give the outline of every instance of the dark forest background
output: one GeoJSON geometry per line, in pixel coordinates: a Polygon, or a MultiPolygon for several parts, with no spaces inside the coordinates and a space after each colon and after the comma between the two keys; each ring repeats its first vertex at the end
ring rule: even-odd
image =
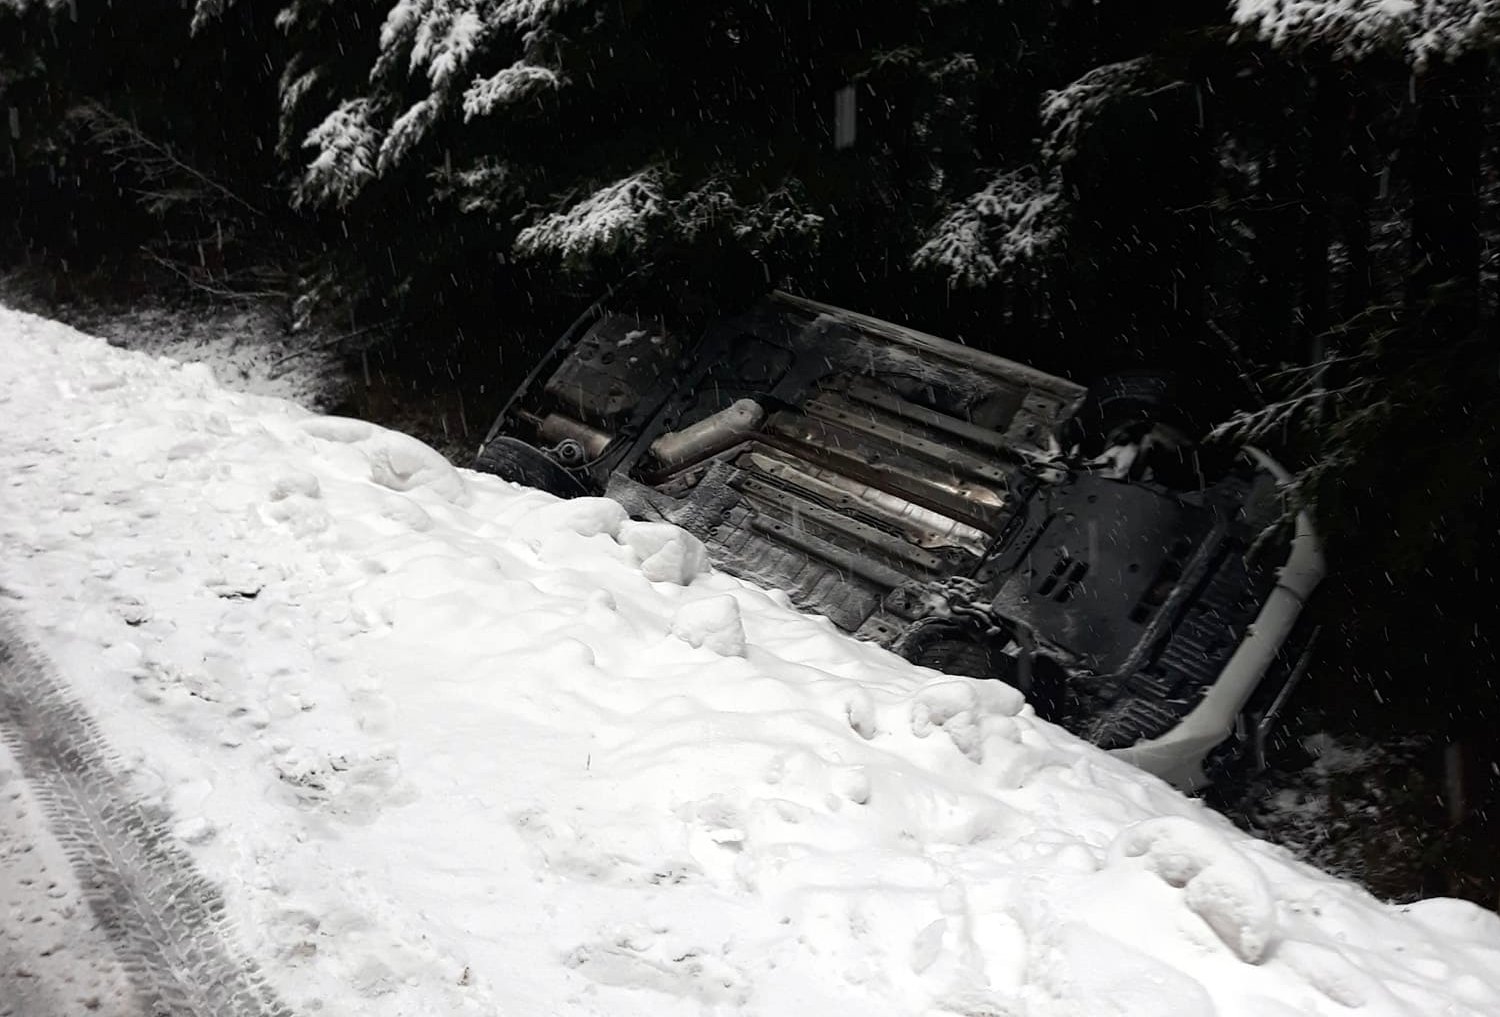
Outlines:
{"type": "MultiPolygon", "coordinates": [[[[1135,366],[1171,367],[1197,392],[1205,427],[1270,446],[1297,471],[1289,496],[1316,511],[1335,571],[1315,607],[1324,630],[1300,725],[1345,739],[1407,747],[1380,763],[1379,810],[1352,794],[1339,828],[1358,840],[1372,887],[1394,897],[1449,891],[1494,905],[1500,894],[1500,692],[1495,661],[1500,274],[1500,124],[1495,57],[1500,34],[1491,0],[1416,0],[1415,4],[1068,0],[692,0],[196,0],[0,0],[0,265],[56,301],[161,296],[274,304],[291,333],[377,357],[397,377],[443,379],[482,418],[569,321],[605,288],[687,319],[750,299],[772,285],[910,324],[1080,379],[1135,366]]],[[[1254,825],[1254,801],[1221,802],[1254,825]]]]}

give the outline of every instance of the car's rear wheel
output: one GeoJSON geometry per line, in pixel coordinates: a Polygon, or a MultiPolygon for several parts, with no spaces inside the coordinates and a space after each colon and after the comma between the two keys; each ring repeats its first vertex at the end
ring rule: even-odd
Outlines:
{"type": "Polygon", "coordinates": [[[1171,487],[1197,487],[1201,482],[1200,450],[1195,438],[1201,428],[1174,375],[1162,372],[1134,371],[1104,376],[1090,388],[1089,395],[1073,421],[1074,439],[1083,460],[1103,463],[1123,477],[1155,480],[1171,487]]]}
{"type": "Polygon", "coordinates": [[[1175,377],[1169,373],[1141,370],[1105,375],[1093,384],[1075,420],[1083,452],[1097,454],[1114,443],[1132,439],[1154,426],[1167,426],[1191,435],[1195,431],[1193,415],[1175,377]]]}
{"type": "Polygon", "coordinates": [[[907,656],[913,663],[949,674],[960,675],[984,679],[996,679],[1016,686],[1018,679],[1017,660],[1004,652],[1001,640],[978,633],[944,626],[928,632],[907,651],[907,656]]]}
{"type": "Polygon", "coordinates": [[[492,439],[484,445],[474,463],[474,469],[495,475],[515,483],[545,491],[563,498],[585,496],[590,492],[579,479],[540,450],[518,439],[501,436],[492,439]]]}

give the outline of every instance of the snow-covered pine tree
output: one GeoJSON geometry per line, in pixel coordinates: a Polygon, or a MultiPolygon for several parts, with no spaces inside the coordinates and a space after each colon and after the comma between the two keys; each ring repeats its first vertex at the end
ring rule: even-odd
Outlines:
{"type": "Polygon", "coordinates": [[[279,19],[294,45],[282,79],[284,150],[301,161],[295,196],[306,207],[340,208],[353,221],[398,202],[474,243],[486,262],[552,263],[613,276],[636,270],[661,279],[706,275],[750,288],[799,275],[810,285],[836,284],[813,252],[828,241],[848,252],[832,270],[846,280],[901,268],[950,173],[972,176],[973,139],[1006,131],[1018,107],[1034,118],[1034,104],[1007,94],[1018,72],[993,80],[994,63],[975,56],[986,39],[1012,46],[1015,22],[979,2],[862,3],[846,0],[791,9],[750,2],[599,5],[576,0],[405,0],[355,4],[358,15],[325,0],[294,0],[279,19]],[[834,145],[835,95],[852,95],[854,144],[846,150],[834,145]]]}
{"type": "Polygon", "coordinates": [[[948,288],[951,304],[972,307],[976,322],[1004,322],[1012,353],[1027,336],[1040,356],[1062,339],[1080,349],[1102,345],[1118,358],[1130,343],[1170,343],[1201,288],[1192,278],[1169,278],[1152,252],[1161,247],[1194,247],[1196,224],[1173,204],[1175,189],[1186,206],[1199,202],[1205,174],[1199,113],[1190,86],[1197,73],[1189,58],[1160,53],[1164,39],[1195,31],[1206,15],[1167,5],[1147,11],[1122,5],[1028,5],[965,12],[986,28],[975,38],[978,70],[972,83],[948,80],[938,94],[951,102],[961,95],[975,113],[962,122],[963,141],[936,152],[928,225],[911,251],[912,266],[948,288]]]}
{"type": "MultiPolygon", "coordinates": [[[[1494,339],[1498,306],[1492,262],[1500,197],[1495,188],[1497,112],[1493,92],[1497,5],[1485,0],[1417,0],[1407,3],[1240,0],[1232,14],[1265,68],[1300,68],[1302,104],[1290,118],[1298,127],[1259,168],[1293,210],[1301,251],[1284,278],[1300,288],[1301,356],[1266,372],[1267,405],[1236,414],[1219,429],[1224,438],[1281,446],[1294,471],[1288,504],[1315,510],[1339,570],[1333,598],[1360,605],[1353,618],[1325,614],[1332,635],[1349,640],[1359,656],[1323,665],[1333,675],[1362,666],[1379,703],[1399,703],[1400,725],[1425,729],[1438,751],[1464,744],[1491,764],[1474,768],[1462,793],[1468,800],[1500,802],[1500,770],[1493,749],[1500,695],[1494,683],[1476,682],[1467,660],[1495,657],[1484,623],[1492,609],[1500,547],[1491,519],[1498,486],[1493,465],[1500,452],[1500,370],[1494,339]]],[[[1496,826],[1482,818],[1469,829],[1494,838],[1496,826]]]]}
{"type": "MultiPolygon", "coordinates": [[[[1271,404],[1228,422],[1227,433],[1261,437],[1272,430],[1302,440],[1309,456],[1296,484],[1305,498],[1333,510],[1347,499],[1353,477],[1390,461],[1393,435],[1428,433],[1439,407],[1456,399],[1478,406],[1488,406],[1494,395],[1459,394],[1490,371],[1479,362],[1460,370],[1455,363],[1483,357],[1474,341],[1483,315],[1493,319],[1496,305],[1481,301],[1484,153],[1485,118],[1497,112],[1484,104],[1493,56],[1500,44],[1500,6],[1488,0],[1419,0],[1410,4],[1239,1],[1233,16],[1244,32],[1316,69],[1316,95],[1337,97],[1311,133],[1328,137],[1363,110],[1351,105],[1353,94],[1394,94],[1399,114],[1349,133],[1348,147],[1371,139],[1402,154],[1380,169],[1382,234],[1408,239],[1406,253],[1390,252],[1403,271],[1371,284],[1366,224],[1332,250],[1326,233],[1313,233],[1303,261],[1303,286],[1326,271],[1330,257],[1359,258],[1357,294],[1374,303],[1345,302],[1342,324],[1316,331],[1312,367],[1294,367],[1271,380],[1271,404]]],[[[1312,153],[1299,190],[1304,206],[1340,183],[1333,154],[1312,153]]],[[[1370,215],[1368,194],[1356,181],[1349,199],[1361,223],[1370,215]]],[[[1304,306],[1303,317],[1339,321],[1327,308],[1304,306]]]]}

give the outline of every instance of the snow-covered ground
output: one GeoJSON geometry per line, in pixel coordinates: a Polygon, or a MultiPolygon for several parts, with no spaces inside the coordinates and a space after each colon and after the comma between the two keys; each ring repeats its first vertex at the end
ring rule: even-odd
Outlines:
{"type": "MultiPolygon", "coordinates": [[[[0,311],[0,608],[50,660],[95,721],[135,796],[171,810],[164,822],[198,868],[220,886],[241,946],[297,1014],[458,1015],[814,1014],[1123,1017],[1500,1014],[1500,916],[1454,900],[1391,907],[1242,833],[1195,802],[1036,718],[1011,689],[922,671],[708,567],[700,545],[675,528],[632,521],[602,498],[568,502],[459,470],[413,439],[357,421],[316,416],[284,401],[222,390],[209,370],[125,352],[42,319],[0,311]]],[[[14,967],[58,937],[6,921],[0,963],[14,967]]],[[[48,906],[12,887],[6,908],[48,906]]]]}
{"type": "Polygon", "coordinates": [[[1433,840],[1445,831],[1417,825],[1405,817],[1425,811],[1440,791],[1425,780],[1420,761],[1424,746],[1415,738],[1339,739],[1321,731],[1301,738],[1299,749],[1310,760],[1295,771],[1270,770],[1249,784],[1236,806],[1238,822],[1254,833],[1292,850],[1297,856],[1325,870],[1360,880],[1365,885],[1410,886],[1425,857],[1434,854],[1433,840]]]}
{"type": "MultiPolygon", "coordinates": [[[[283,309],[271,303],[168,304],[157,299],[131,304],[77,302],[54,307],[55,316],[91,334],[102,336],[115,346],[156,356],[167,356],[180,361],[212,364],[218,381],[232,390],[288,399],[306,407],[324,410],[340,401],[347,384],[343,369],[345,346],[337,335],[289,334],[283,309]]],[[[0,274],[0,303],[35,310],[43,304],[21,284],[0,274]]]]}

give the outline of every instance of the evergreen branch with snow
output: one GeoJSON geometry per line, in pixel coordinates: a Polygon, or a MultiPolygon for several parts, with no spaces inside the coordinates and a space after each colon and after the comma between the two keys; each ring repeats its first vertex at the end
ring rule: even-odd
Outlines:
{"type": "Polygon", "coordinates": [[[1500,6],[1492,0],[1236,0],[1232,12],[1233,23],[1278,46],[1327,48],[1335,59],[1361,59],[1383,53],[1403,56],[1419,68],[1434,59],[1447,60],[1476,49],[1493,49],[1500,26],[1500,6]]]}
{"type": "Polygon", "coordinates": [[[614,253],[645,242],[648,230],[666,211],[664,188],[665,174],[660,168],[652,166],[615,181],[561,210],[547,214],[518,233],[513,248],[522,256],[553,255],[568,263],[577,264],[599,255],[614,253]]]}
{"type": "Polygon", "coordinates": [[[487,77],[476,79],[465,91],[463,101],[465,120],[487,115],[503,107],[510,106],[535,97],[544,90],[561,88],[562,79],[557,72],[549,68],[524,61],[519,61],[487,77]]]}
{"type": "Polygon", "coordinates": [[[316,66],[305,70],[300,53],[289,60],[281,75],[278,88],[281,110],[278,125],[277,152],[283,158],[288,158],[292,152],[293,132],[293,115],[324,77],[324,68],[316,66]]]}
{"type": "Polygon", "coordinates": [[[381,134],[372,122],[370,101],[364,97],[345,101],[308,134],[303,146],[317,153],[294,190],[294,206],[327,202],[342,207],[348,205],[375,176],[381,145],[381,134]]]}
{"type": "Polygon", "coordinates": [[[193,17],[191,23],[191,29],[195,34],[211,22],[223,16],[225,12],[235,4],[236,0],[195,0],[193,17]]]}
{"type": "Polygon", "coordinates": [[[1062,166],[1076,157],[1082,133],[1104,107],[1119,101],[1123,96],[1143,90],[1153,77],[1149,58],[1142,57],[1096,67],[1065,87],[1046,94],[1041,105],[1041,119],[1046,132],[1042,153],[1044,162],[1053,166],[1062,166]]]}
{"type": "Polygon", "coordinates": [[[1370,377],[1356,377],[1342,384],[1330,387],[1327,383],[1329,371],[1339,365],[1350,365],[1369,358],[1354,356],[1330,356],[1315,364],[1279,373],[1290,382],[1290,389],[1284,396],[1257,409],[1238,412],[1212,429],[1210,439],[1228,439],[1248,443],[1258,442],[1278,434],[1283,442],[1294,428],[1304,425],[1316,427],[1324,422],[1330,412],[1337,414],[1344,405],[1360,406],[1366,401],[1376,383],[1370,377]]]}
{"type": "Polygon", "coordinates": [[[1269,373],[1263,383],[1277,396],[1260,408],[1236,413],[1212,429],[1209,440],[1278,446],[1291,453],[1292,481],[1286,485],[1287,513],[1307,507],[1326,520],[1340,519],[1341,506],[1366,495],[1372,477],[1389,480],[1391,457],[1408,466],[1450,454],[1451,437],[1443,421],[1462,420],[1479,444],[1494,442],[1494,422],[1500,415],[1494,404],[1445,405],[1442,395],[1453,384],[1456,365],[1465,364],[1486,342],[1481,332],[1433,344],[1423,310],[1376,304],[1323,335],[1324,342],[1341,347],[1313,364],[1288,367],[1269,373]]]}
{"type": "Polygon", "coordinates": [[[403,162],[407,156],[425,137],[440,115],[441,109],[437,101],[429,97],[416,103],[394,121],[381,143],[376,160],[376,176],[382,176],[403,162]]]}
{"type": "Polygon", "coordinates": [[[913,266],[935,269],[945,274],[952,285],[983,286],[1000,279],[1007,268],[1022,263],[1034,264],[1054,248],[1060,237],[1060,191],[1029,168],[1001,171],[986,186],[957,205],[936,227],[912,257],[913,266]]]}

